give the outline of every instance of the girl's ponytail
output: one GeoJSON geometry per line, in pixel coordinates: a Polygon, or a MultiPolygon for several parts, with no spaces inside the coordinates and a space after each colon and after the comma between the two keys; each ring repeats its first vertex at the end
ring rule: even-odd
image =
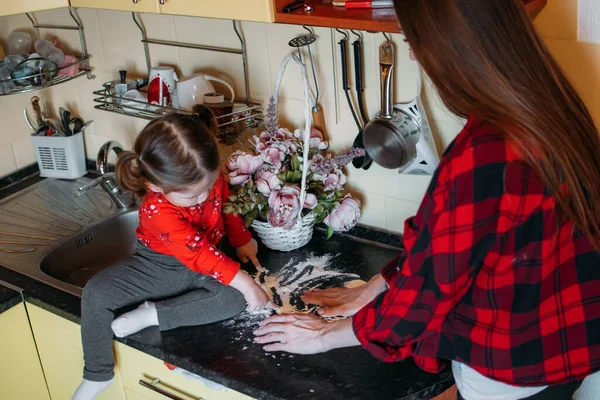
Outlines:
{"type": "Polygon", "coordinates": [[[130,151],[124,151],[119,156],[116,166],[115,173],[118,185],[127,191],[132,192],[139,196],[145,195],[146,191],[145,181],[140,168],[141,161],[137,153],[130,151]]]}
{"type": "Polygon", "coordinates": [[[215,134],[218,128],[217,121],[214,114],[211,109],[201,104],[193,105],[192,111],[197,115],[200,120],[213,135],[215,134]]]}

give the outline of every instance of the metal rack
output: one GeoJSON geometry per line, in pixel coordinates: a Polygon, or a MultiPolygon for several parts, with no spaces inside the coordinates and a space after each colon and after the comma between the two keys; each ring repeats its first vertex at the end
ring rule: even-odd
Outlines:
{"type": "MultiPolygon", "coordinates": [[[[221,135],[237,133],[244,129],[257,127],[263,120],[263,111],[260,103],[250,101],[247,61],[247,53],[245,41],[239,30],[237,21],[232,21],[234,31],[240,42],[240,48],[229,48],[155,39],[149,39],[139,13],[132,12],[132,19],[141,32],[147,70],[149,75],[151,67],[149,44],[168,46],[240,55],[242,59],[245,89],[245,99],[235,99],[235,104],[244,104],[248,107],[217,118],[221,135]]],[[[162,107],[158,108],[143,102],[131,101],[139,104],[135,107],[123,106],[120,102],[120,98],[111,94],[108,90],[98,90],[93,92],[97,97],[93,100],[99,104],[94,107],[98,109],[145,119],[152,119],[167,113],[173,112],[190,114],[190,111],[171,107],[162,107]]]]}
{"type": "Polygon", "coordinates": [[[95,77],[92,73],[89,63],[83,28],[80,18],[75,8],[68,7],[68,11],[76,26],[60,25],[45,25],[37,24],[30,13],[25,13],[32,25],[35,40],[39,40],[39,29],[48,29],[71,30],[78,31],[81,45],[81,54],[74,63],[62,67],[55,70],[42,72],[25,77],[4,80],[0,80],[0,96],[29,92],[66,82],[84,75],[89,79],[93,79],[95,77]],[[79,64],[79,72],[73,76],[65,76],[60,74],[61,70],[72,67],[75,64],[79,64]],[[39,84],[26,86],[15,84],[18,81],[33,79],[35,80],[39,80],[39,84]],[[12,83],[16,87],[13,89],[7,89],[9,83],[12,83]]]}

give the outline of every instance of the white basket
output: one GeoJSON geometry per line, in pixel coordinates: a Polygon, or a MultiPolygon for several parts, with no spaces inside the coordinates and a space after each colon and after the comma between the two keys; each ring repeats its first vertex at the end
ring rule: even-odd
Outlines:
{"type": "Polygon", "coordinates": [[[314,224],[316,216],[311,212],[298,221],[290,231],[280,227],[274,227],[267,222],[256,220],[252,223],[252,227],[259,237],[265,246],[271,249],[286,252],[294,250],[304,246],[311,240],[313,234],[314,224]]]}
{"type": "MultiPolygon", "coordinates": [[[[273,227],[270,223],[256,220],[251,224],[265,246],[271,249],[288,252],[297,249],[307,244],[312,238],[316,215],[311,212],[303,217],[299,214],[297,223],[292,229],[288,230],[278,227],[273,227]]],[[[306,194],[307,178],[309,166],[308,156],[309,152],[309,143],[312,120],[312,110],[314,103],[312,95],[309,88],[306,67],[297,56],[290,54],[283,61],[280,68],[274,91],[274,105],[278,106],[278,96],[284,72],[288,63],[294,61],[300,68],[303,82],[305,98],[305,121],[303,141],[303,168],[300,195],[300,204],[304,204],[306,194]]]]}
{"type": "Polygon", "coordinates": [[[87,173],[85,155],[83,136],[83,131],[74,135],[66,137],[56,136],[31,136],[35,151],[41,177],[65,179],[76,179],[83,176],[87,173]]]}

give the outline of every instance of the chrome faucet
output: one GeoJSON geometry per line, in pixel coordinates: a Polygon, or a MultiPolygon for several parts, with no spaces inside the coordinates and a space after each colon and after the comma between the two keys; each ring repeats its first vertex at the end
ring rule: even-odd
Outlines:
{"type": "Polygon", "coordinates": [[[123,147],[118,141],[108,141],[99,149],[96,161],[96,169],[100,176],[91,182],[78,189],[75,195],[79,196],[85,193],[90,189],[98,185],[100,185],[109,195],[119,208],[127,208],[132,206],[135,202],[135,197],[132,193],[123,191],[116,183],[115,174],[112,172],[108,172],[108,158],[111,151],[114,151],[117,156],[123,151],[123,147]]]}

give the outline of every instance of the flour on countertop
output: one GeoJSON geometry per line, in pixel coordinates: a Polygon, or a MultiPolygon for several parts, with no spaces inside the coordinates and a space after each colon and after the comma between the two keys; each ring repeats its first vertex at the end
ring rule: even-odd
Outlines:
{"type": "MultiPolygon", "coordinates": [[[[320,256],[312,256],[302,261],[291,259],[281,270],[277,275],[271,275],[268,270],[263,269],[256,275],[255,280],[266,292],[271,300],[278,306],[277,313],[284,314],[313,312],[316,307],[305,304],[300,297],[306,291],[319,288],[338,287],[357,287],[364,283],[358,275],[343,272],[330,268],[334,256],[327,254],[320,256]]],[[[232,327],[235,331],[235,341],[253,342],[252,331],[259,327],[260,322],[272,314],[273,310],[263,310],[253,313],[246,311],[223,323],[225,327],[232,327]]]]}

